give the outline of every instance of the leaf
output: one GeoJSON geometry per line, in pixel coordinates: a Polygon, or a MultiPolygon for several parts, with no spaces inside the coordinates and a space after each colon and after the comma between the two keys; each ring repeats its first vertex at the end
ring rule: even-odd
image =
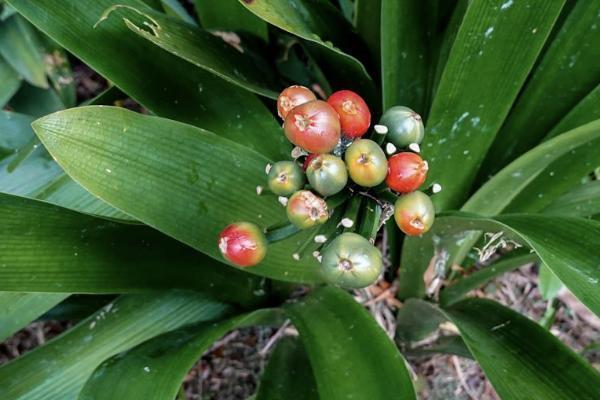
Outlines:
{"type": "Polygon", "coordinates": [[[118,353],[133,347],[155,336],[193,322],[210,321],[221,317],[230,310],[228,306],[211,300],[198,294],[189,292],[161,292],[145,295],[132,295],[119,298],[53,341],[41,346],[12,362],[0,367],[0,397],[4,399],[39,400],[74,400],[87,379],[101,362],[118,353]]]}
{"type": "Polygon", "coordinates": [[[550,300],[555,298],[558,294],[563,285],[559,278],[548,268],[542,264],[539,266],[538,285],[541,295],[544,300],[550,300]]]}
{"type": "Polygon", "coordinates": [[[24,79],[33,85],[43,88],[47,88],[48,84],[46,79],[39,38],[34,30],[24,18],[19,15],[15,15],[0,23],[0,53],[6,62],[10,64],[24,79]]]}
{"type": "Polygon", "coordinates": [[[46,36],[42,37],[44,56],[44,62],[46,73],[50,81],[52,87],[58,95],[61,101],[67,108],[75,106],[77,101],[76,94],[75,80],[72,72],[67,53],[57,44],[46,36]]]}
{"type": "Polygon", "coordinates": [[[422,146],[424,158],[428,160],[430,166],[428,183],[437,182],[445,189],[433,198],[438,211],[456,208],[463,202],[475,177],[476,169],[494,138],[535,61],[563,5],[563,1],[540,1],[507,3],[503,0],[470,2],[455,40],[439,84],[428,119],[425,140],[422,146]],[[513,44],[519,42],[519,51],[515,53],[513,44]],[[459,161],[461,168],[455,167],[459,161]]]}
{"type": "Polygon", "coordinates": [[[548,140],[562,133],[576,128],[598,119],[600,119],[600,85],[597,85],[594,89],[566,114],[560,121],[546,136],[543,140],[548,140]]]}
{"type": "Polygon", "coordinates": [[[600,297],[598,289],[600,282],[600,271],[597,267],[600,263],[600,255],[597,251],[600,245],[600,223],[593,220],[577,218],[527,214],[500,215],[492,219],[469,214],[456,213],[437,219],[431,234],[444,235],[473,230],[495,233],[502,232],[502,238],[517,241],[535,251],[543,263],[593,312],[600,316],[600,297]]]}
{"type": "Polygon", "coordinates": [[[515,255],[511,255],[502,258],[498,261],[491,264],[465,277],[461,277],[457,282],[446,287],[440,292],[440,304],[444,307],[450,306],[460,300],[471,291],[480,287],[493,279],[507,272],[537,261],[538,259],[537,254],[517,252],[515,255]]]}
{"type": "Polygon", "coordinates": [[[569,216],[579,216],[588,217],[600,213],[600,181],[596,180],[585,183],[566,193],[555,200],[547,207],[542,211],[546,214],[569,216]]]}
{"type": "Polygon", "coordinates": [[[378,103],[376,96],[374,83],[366,69],[358,59],[347,53],[351,50],[353,53],[360,52],[361,40],[355,33],[351,25],[335,7],[327,1],[323,0],[310,1],[306,0],[293,0],[284,2],[275,0],[255,0],[251,1],[240,1],[246,8],[267,22],[306,41],[306,46],[316,59],[330,81],[337,89],[345,88],[357,91],[374,109],[378,103]]]}
{"type": "Polygon", "coordinates": [[[52,89],[44,89],[33,86],[27,83],[23,83],[18,91],[11,99],[9,103],[10,108],[14,111],[34,117],[39,117],[66,108],[57,93],[52,89]]]}
{"type": "Polygon", "coordinates": [[[107,11],[107,16],[117,12],[130,30],[176,56],[181,58],[231,83],[253,92],[276,100],[279,92],[272,75],[261,70],[249,57],[233,47],[220,38],[207,32],[149,10],[142,12],[136,9],[115,6],[107,11]]]}
{"type": "Polygon", "coordinates": [[[40,144],[31,127],[32,117],[7,111],[0,111],[0,192],[37,199],[81,212],[119,220],[134,221],[131,217],[113,208],[92,195],[67,176],[40,144]]]}
{"type": "Polygon", "coordinates": [[[10,0],[10,4],[40,29],[77,57],[157,115],[189,123],[209,130],[274,158],[289,157],[288,146],[278,124],[264,105],[252,94],[218,77],[160,49],[145,39],[131,34],[128,28],[118,19],[109,18],[94,28],[104,11],[116,3],[146,10],[141,2],[132,0],[10,0]],[[115,54],[126,54],[128,57],[115,57],[115,54]]]}
{"type": "Polygon", "coordinates": [[[260,381],[255,400],[278,400],[282,399],[291,400],[319,400],[319,396],[317,390],[315,380],[309,360],[300,339],[294,337],[288,336],[281,339],[278,343],[276,348],[270,356],[269,361],[264,371],[260,381]]]}
{"type": "Polygon", "coordinates": [[[293,304],[286,306],[286,311],[294,325],[298,330],[312,365],[320,398],[329,400],[346,399],[350,398],[376,400],[383,399],[417,399],[404,360],[393,343],[363,307],[357,303],[351,296],[340,289],[325,286],[316,290],[310,295],[293,304]]]}
{"type": "Polygon", "coordinates": [[[403,342],[419,341],[423,339],[428,335],[437,329],[440,324],[446,320],[446,317],[438,310],[436,306],[428,302],[418,299],[412,298],[404,302],[402,308],[398,309],[397,322],[396,338],[403,342]]]}
{"type": "Polygon", "coordinates": [[[381,53],[380,51],[381,45],[380,41],[381,31],[380,27],[381,23],[381,6],[382,0],[354,0],[355,5],[354,24],[358,33],[364,40],[368,48],[372,60],[372,64],[379,67],[381,63],[381,53]]]}
{"type": "Polygon", "coordinates": [[[32,293],[10,292],[0,292],[0,309],[3,311],[0,314],[0,343],[7,338],[30,323],[51,308],[68,296],[68,294],[32,293]]]}
{"type": "Polygon", "coordinates": [[[519,314],[493,301],[480,299],[467,299],[448,309],[447,313],[458,327],[466,344],[503,400],[527,400],[532,399],[563,400],[582,399],[593,400],[600,397],[600,374],[551,334],[536,323],[519,314]]]}
{"type": "Polygon", "coordinates": [[[473,359],[473,357],[464,343],[463,339],[458,335],[449,335],[447,336],[442,336],[431,344],[431,345],[425,348],[422,347],[408,350],[406,353],[408,357],[430,357],[439,354],[444,354],[455,355],[464,358],[473,359]]]}
{"type": "Polygon", "coordinates": [[[510,114],[492,146],[482,169],[483,178],[499,170],[502,166],[538,143],[556,123],[592,89],[600,82],[600,70],[597,66],[600,55],[600,47],[596,45],[600,39],[600,29],[596,28],[600,11],[600,0],[576,2],[557,35],[549,46],[513,107],[514,112],[510,114]]]}
{"type": "MultiPolygon", "coordinates": [[[[146,116],[119,108],[95,106],[66,110],[45,117],[33,123],[34,129],[48,150],[71,177],[92,193],[114,207],[151,226],[219,260],[223,260],[217,245],[219,232],[227,225],[236,221],[250,221],[264,228],[286,220],[284,210],[273,195],[256,195],[256,186],[265,184],[265,167],[269,160],[245,147],[201,129],[166,119],[146,116]]],[[[300,263],[291,257],[311,232],[303,232],[287,240],[270,245],[265,261],[257,266],[243,271],[287,281],[312,282],[321,280],[318,265],[312,254],[305,254],[300,263]]]]}
{"type": "Polygon", "coordinates": [[[106,306],[116,299],[117,295],[100,295],[78,294],[69,295],[69,296],[58,304],[50,309],[38,318],[41,321],[50,321],[54,320],[65,321],[79,321],[88,317],[99,309],[106,306]]]}
{"type": "Polygon", "coordinates": [[[138,292],[174,288],[183,288],[201,291],[223,300],[248,305],[259,302],[265,293],[259,282],[248,275],[229,268],[147,227],[139,225],[123,225],[91,217],[37,201],[0,194],[0,252],[0,291],[30,291],[75,293],[111,293],[138,292]]]}
{"type": "Polygon", "coordinates": [[[0,108],[3,108],[5,105],[17,91],[21,84],[21,79],[17,72],[0,56],[0,108]]]}
{"type": "Polygon", "coordinates": [[[197,24],[193,17],[189,14],[182,4],[175,0],[160,0],[162,6],[166,14],[179,19],[187,23],[192,25],[197,26],[197,24]]]}
{"type": "Polygon", "coordinates": [[[194,0],[195,7],[202,25],[206,30],[218,30],[250,33],[266,41],[268,40],[268,28],[266,23],[249,11],[237,0],[223,0],[216,2],[213,0],[194,0]]]}
{"type": "Polygon", "coordinates": [[[108,359],[97,368],[87,381],[77,399],[81,400],[146,399],[174,399],[188,372],[202,355],[214,342],[231,330],[258,324],[270,324],[278,320],[276,310],[265,309],[219,322],[203,322],[183,327],[156,337],[128,351],[108,359]]]}

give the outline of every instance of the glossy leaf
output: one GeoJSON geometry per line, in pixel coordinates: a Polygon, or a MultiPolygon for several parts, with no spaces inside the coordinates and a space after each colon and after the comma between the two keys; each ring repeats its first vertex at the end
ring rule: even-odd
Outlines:
{"type": "Polygon", "coordinates": [[[269,361],[264,371],[260,381],[255,400],[278,400],[282,399],[291,400],[319,400],[316,384],[311,365],[301,341],[299,338],[289,336],[283,338],[278,342],[277,346],[269,358],[269,361]]]}
{"type": "Polygon", "coordinates": [[[600,40],[600,30],[596,27],[600,20],[600,0],[576,2],[557,35],[549,46],[515,104],[512,112],[499,133],[482,168],[482,174],[492,174],[508,162],[532,147],[542,139],[555,124],[593,88],[600,82],[600,70],[597,65],[600,58],[600,48],[597,44],[600,40]]]}
{"type": "Polygon", "coordinates": [[[106,18],[119,18],[123,20],[127,27],[137,34],[176,56],[181,58],[231,83],[261,95],[276,99],[279,91],[274,82],[273,76],[259,69],[252,59],[218,37],[205,31],[149,10],[142,12],[136,9],[124,8],[119,7],[107,10],[106,18]]]}
{"type": "Polygon", "coordinates": [[[189,14],[182,4],[176,0],[160,0],[162,6],[166,14],[180,19],[185,22],[192,25],[197,26],[197,24],[193,17],[189,14]]]}
{"type": "Polygon", "coordinates": [[[558,294],[563,285],[559,278],[548,268],[542,264],[539,266],[538,281],[538,287],[541,295],[544,300],[550,300],[555,298],[558,294]]]}
{"type": "Polygon", "coordinates": [[[330,81],[336,88],[347,88],[357,91],[373,108],[379,102],[375,95],[375,87],[372,79],[363,65],[358,59],[346,52],[359,48],[362,43],[360,38],[354,33],[351,25],[335,7],[327,1],[323,0],[310,1],[306,0],[294,0],[285,2],[276,0],[261,0],[247,1],[239,0],[245,7],[264,20],[281,29],[304,39],[309,50],[314,56],[330,81]]]}
{"type": "Polygon", "coordinates": [[[208,299],[198,294],[189,292],[164,292],[145,295],[124,296],[111,303],[58,338],[41,346],[12,362],[0,367],[0,397],[4,399],[39,400],[74,400],[87,379],[101,362],[114,355],[164,332],[175,329],[189,323],[214,320],[221,317],[230,310],[228,306],[208,299]]]}
{"type": "Polygon", "coordinates": [[[0,256],[0,291],[35,291],[73,293],[112,293],[137,292],[173,288],[186,288],[209,293],[217,298],[243,304],[251,304],[259,301],[264,293],[259,283],[246,274],[229,268],[147,227],[138,225],[123,225],[91,217],[37,201],[6,195],[0,195],[0,256]]]}
{"type": "Polygon", "coordinates": [[[56,293],[33,293],[11,292],[0,292],[0,308],[2,311],[0,314],[0,343],[7,338],[33,321],[68,296],[68,294],[56,293]]]}
{"type": "Polygon", "coordinates": [[[92,195],[67,176],[64,172],[45,150],[31,129],[32,117],[7,111],[0,111],[0,192],[37,199],[81,212],[126,221],[134,220],[124,213],[113,208],[92,195]]]}
{"type": "Polygon", "coordinates": [[[57,93],[52,89],[42,89],[24,82],[17,93],[10,100],[9,105],[12,110],[16,112],[34,117],[40,117],[53,112],[64,109],[65,107],[57,93]]]}
{"type": "Polygon", "coordinates": [[[219,322],[192,324],[158,336],[124,353],[119,354],[107,360],[97,368],[87,381],[78,398],[80,400],[147,399],[174,399],[188,372],[202,355],[217,340],[231,330],[253,325],[271,324],[278,321],[276,310],[265,309],[219,322]]]}
{"type": "Polygon", "coordinates": [[[384,399],[417,399],[404,360],[393,343],[363,307],[357,303],[350,295],[339,289],[332,287],[322,287],[303,299],[285,308],[292,322],[298,330],[312,365],[320,398],[331,400],[354,398],[375,400],[384,399]]]}
{"type": "MultiPolygon", "coordinates": [[[[44,117],[33,124],[34,129],[46,147],[68,174],[90,192],[116,208],[149,225],[219,260],[223,260],[217,245],[219,231],[236,220],[253,222],[264,228],[286,220],[284,210],[273,195],[256,195],[256,187],[265,184],[265,167],[269,160],[249,149],[216,135],[192,126],[161,118],[146,116],[119,108],[96,106],[67,110],[44,117]]],[[[320,280],[318,264],[311,254],[305,254],[300,263],[291,256],[307,238],[307,233],[301,233],[287,240],[270,245],[264,263],[244,271],[283,280],[304,282],[320,280]]]]}
{"type": "Polygon", "coordinates": [[[268,110],[254,95],[216,76],[164,51],[145,39],[132,34],[119,18],[109,18],[94,28],[104,11],[115,4],[121,4],[144,10],[143,2],[131,0],[10,0],[11,4],[37,27],[133,98],[158,115],[196,125],[255,149],[265,155],[276,158],[290,156],[284,138],[277,123],[268,110]],[[119,54],[128,57],[115,57],[119,54]]]}
{"type": "Polygon", "coordinates": [[[440,324],[447,319],[438,309],[435,305],[423,300],[413,298],[407,300],[398,311],[397,318],[396,338],[403,342],[419,341],[423,339],[428,335],[437,329],[440,324]]]}
{"type": "Polygon", "coordinates": [[[205,29],[226,31],[243,32],[250,33],[264,40],[268,40],[268,30],[267,23],[263,21],[245,8],[238,0],[223,0],[216,2],[213,0],[193,0],[202,25],[205,29]]]}
{"type": "Polygon", "coordinates": [[[449,335],[447,336],[442,336],[431,344],[426,347],[421,347],[408,350],[404,353],[410,357],[423,357],[421,356],[430,357],[439,354],[444,354],[455,355],[463,358],[474,359],[460,335],[449,335]]]}
{"type": "Polygon", "coordinates": [[[595,180],[585,183],[566,193],[555,200],[547,207],[542,211],[546,214],[570,216],[577,216],[588,217],[600,213],[600,181],[595,180]]]}
{"type": "Polygon", "coordinates": [[[537,254],[518,252],[518,255],[511,255],[501,258],[500,260],[489,265],[480,270],[474,272],[468,276],[459,278],[457,282],[446,287],[440,292],[440,304],[445,307],[455,303],[460,300],[471,291],[481,287],[494,278],[523,266],[538,261],[537,254]]]}
{"type": "Polygon", "coordinates": [[[576,128],[598,119],[600,119],[600,85],[598,85],[563,117],[560,121],[547,135],[544,140],[550,139],[562,133],[576,128]]]}
{"type": "Polygon", "coordinates": [[[15,15],[0,23],[0,53],[6,62],[10,64],[25,80],[34,85],[43,88],[48,88],[48,83],[46,79],[40,40],[35,31],[24,18],[19,15],[15,15]]]}
{"type": "Polygon", "coordinates": [[[435,95],[427,124],[427,133],[422,147],[424,158],[428,160],[430,166],[428,182],[439,182],[445,189],[434,197],[434,203],[439,211],[458,207],[465,198],[474,179],[476,170],[502,123],[536,59],[563,5],[563,1],[551,1],[533,0],[522,2],[507,3],[503,0],[470,2],[455,40],[435,95]],[[515,53],[513,45],[519,42],[519,51],[515,53]]]}
{"type": "Polygon", "coordinates": [[[381,42],[380,44],[381,29],[377,29],[381,24],[381,12],[382,0],[354,0],[355,5],[354,24],[358,33],[364,40],[367,45],[370,55],[374,65],[380,66],[381,62],[381,42]]]}
{"type": "Polygon", "coordinates": [[[541,326],[518,313],[490,300],[471,299],[460,302],[446,311],[459,329],[466,344],[479,363],[492,384],[503,400],[527,400],[531,399],[568,400],[576,399],[593,400],[600,397],[600,375],[597,371],[541,326]]]}
{"type": "Polygon", "coordinates": [[[0,108],[3,108],[4,106],[17,91],[21,84],[21,79],[17,72],[0,56],[0,108]]]}

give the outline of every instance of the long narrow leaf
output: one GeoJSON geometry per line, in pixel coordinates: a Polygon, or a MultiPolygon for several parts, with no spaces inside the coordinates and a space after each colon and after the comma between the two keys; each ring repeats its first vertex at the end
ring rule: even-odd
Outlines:
{"type": "Polygon", "coordinates": [[[17,72],[0,56],[0,108],[3,108],[4,106],[17,91],[21,84],[21,79],[17,72]]]}
{"type": "Polygon", "coordinates": [[[585,97],[563,117],[560,121],[547,135],[544,140],[550,139],[562,133],[576,128],[598,119],[600,119],[600,83],[585,97]]]}
{"type": "Polygon", "coordinates": [[[223,0],[216,2],[213,0],[194,0],[195,7],[202,25],[205,29],[226,31],[243,32],[250,33],[266,41],[268,38],[268,30],[267,23],[263,21],[245,8],[238,0],[223,0]]]}

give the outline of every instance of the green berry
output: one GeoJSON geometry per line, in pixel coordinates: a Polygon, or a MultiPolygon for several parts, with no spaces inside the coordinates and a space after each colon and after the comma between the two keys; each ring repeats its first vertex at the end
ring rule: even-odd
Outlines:
{"type": "Polygon", "coordinates": [[[320,154],[311,159],[307,166],[306,173],[309,183],[313,189],[323,196],[329,196],[339,193],[346,185],[348,180],[348,176],[345,163],[341,158],[328,154],[320,154]]]}
{"type": "Polygon", "coordinates": [[[336,238],[326,247],[322,253],[321,267],[323,276],[326,281],[332,284],[347,288],[360,288],[368,286],[376,281],[383,269],[382,257],[380,251],[362,236],[355,233],[343,233],[336,238]]]}
{"type": "Polygon", "coordinates": [[[274,194],[282,196],[288,196],[292,194],[303,187],[305,182],[305,178],[301,168],[298,164],[292,161],[279,161],[272,166],[268,174],[268,184],[269,188],[274,194]]]}
{"type": "Polygon", "coordinates": [[[374,141],[367,139],[360,139],[353,142],[346,151],[345,156],[345,160],[349,174],[352,180],[359,185],[365,187],[373,187],[378,185],[385,180],[387,173],[388,165],[386,157],[380,146],[374,141]]]}
{"type": "Polygon", "coordinates": [[[306,190],[302,190],[293,194],[289,199],[287,203],[286,209],[288,220],[295,226],[300,229],[308,229],[324,223],[328,220],[329,216],[326,202],[321,198],[315,195],[310,191],[306,190]]]}
{"type": "Polygon", "coordinates": [[[406,147],[413,143],[421,144],[424,136],[424,129],[423,122],[419,114],[407,107],[401,106],[394,106],[386,111],[381,118],[379,124],[386,126],[388,130],[387,137],[388,141],[399,147],[406,147]]]}

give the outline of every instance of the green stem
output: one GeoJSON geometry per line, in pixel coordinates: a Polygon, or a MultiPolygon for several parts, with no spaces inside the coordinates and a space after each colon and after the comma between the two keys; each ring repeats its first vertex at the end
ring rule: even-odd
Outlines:
{"type": "Polygon", "coordinates": [[[363,197],[359,195],[354,195],[350,200],[348,206],[342,219],[342,224],[344,228],[343,232],[351,232],[355,231],[358,225],[358,220],[360,209],[362,203],[363,197]],[[344,223],[346,221],[351,221],[353,225],[349,226],[345,226],[344,223]]]}
{"type": "Polygon", "coordinates": [[[297,227],[292,224],[288,223],[288,224],[282,227],[267,231],[265,235],[268,243],[271,244],[280,241],[284,240],[294,235],[300,231],[297,227]]]}

